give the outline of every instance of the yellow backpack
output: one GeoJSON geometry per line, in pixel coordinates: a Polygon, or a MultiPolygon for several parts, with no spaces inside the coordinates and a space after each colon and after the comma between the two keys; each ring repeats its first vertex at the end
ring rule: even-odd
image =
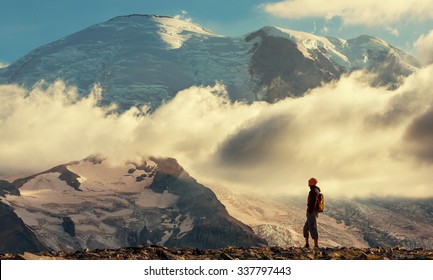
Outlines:
{"type": "Polygon", "coordinates": [[[324,195],[320,192],[318,196],[318,212],[323,212],[325,207],[324,195]]]}

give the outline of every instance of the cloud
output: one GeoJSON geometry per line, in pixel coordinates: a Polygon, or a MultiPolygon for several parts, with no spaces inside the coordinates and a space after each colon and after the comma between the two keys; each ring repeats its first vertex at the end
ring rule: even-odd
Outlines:
{"type": "Polygon", "coordinates": [[[433,127],[433,108],[430,108],[429,110],[414,120],[410,126],[408,130],[406,135],[407,139],[411,145],[411,148],[416,155],[421,159],[430,163],[433,164],[433,127]]]}
{"type": "Polygon", "coordinates": [[[326,26],[324,26],[322,30],[323,35],[324,34],[327,34],[329,32],[329,28],[326,26]]]}
{"type": "Polygon", "coordinates": [[[38,86],[28,93],[22,88],[12,85],[4,85],[0,86],[0,144],[0,171],[5,172],[36,170],[44,169],[55,164],[66,163],[75,158],[79,159],[90,154],[96,153],[100,150],[109,152],[116,147],[127,146],[128,138],[123,136],[130,135],[134,125],[134,113],[133,109],[122,115],[117,115],[110,113],[113,108],[108,107],[102,108],[98,107],[97,103],[100,98],[100,89],[95,88],[87,98],[78,99],[76,90],[65,86],[63,82],[56,82],[45,90],[42,86],[38,86]]]}
{"type": "Polygon", "coordinates": [[[419,60],[426,65],[431,64],[433,63],[433,30],[432,30],[428,33],[430,34],[420,36],[416,42],[414,44],[417,55],[419,60]]]}
{"type": "Polygon", "coordinates": [[[67,87],[60,81],[47,87],[40,85],[29,91],[14,85],[0,85],[0,169],[5,175],[20,172],[34,172],[99,153],[107,156],[113,161],[139,160],[144,156],[168,156],[176,158],[193,177],[208,185],[223,185],[237,191],[253,191],[268,194],[304,194],[307,179],[313,176],[319,178],[319,185],[331,196],[357,196],[386,195],[424,197],[433,195],[430,180],[433,161],[431,126],[433,122],[431,81],[433,66],[429,66],[408,77],[401,87],[394,91],[368,86],[368,77],[362,72],[356,72],[339,80],[315,89],[303,98],[289,98],[274,104],[259,102],[248,104],[228,101],[226,88],[221,84],[211,87],[192,87],[178,93],[175,98],[151,113],[135,107],[121,114],[115,112],[112,107],[98,107],[101,90],[96,86],[87,98],[78,98],[74,88],[67,87]]]}
{"type": "Polygon", "coordinates": [[[189,16],[187,11],[183,10],[180,10],[178,14],[173,17],[176,19],[177,19],[189,22],[191,23],[192,22],[192,18],[190,17],[189,16]]]}
{"type": "Polygon", "coordinates": [[[399,36],[399,30],[397,28],[391,27],[387,27],[386,30],[391,34],[397,37],[399,36]]]}
{"type": "Polygon", "coordinates": [[[9,65],[0,61],[0,69],[3,68],[7,67],[9,65]]]}
{"type": "Polygon", "coordinates": [[[264,4],[262,7],[267,13],[278,17],[295,19],[320,17],[321,18],[330,19],[334,17],[340,17],[345,25],[354,25],[385,26],[398,22],[402,20],[418,22],[424,20],[433,19],[433,2],[429,0],[405,0],[387,1],[365,0],[341,1],[343,0],[329,0],[325,3],[320,0],[286,0],[280,2],[264,4]]]}

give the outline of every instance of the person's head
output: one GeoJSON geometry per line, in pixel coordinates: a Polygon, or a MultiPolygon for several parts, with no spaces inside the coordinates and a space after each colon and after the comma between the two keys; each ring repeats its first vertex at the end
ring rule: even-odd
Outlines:
{"type": "Polygon", "coordinates": [[[311,187],[312,186],[316,186],[318,182],[318,180],[314,178],[310,178],[308,181],[308,185],[311,187]]]}

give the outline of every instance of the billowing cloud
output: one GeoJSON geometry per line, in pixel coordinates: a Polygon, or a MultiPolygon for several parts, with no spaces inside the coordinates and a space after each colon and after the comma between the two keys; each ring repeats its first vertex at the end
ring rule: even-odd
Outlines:
{"type": "Polygon", "coordinates": [[[417,55],[419,60],[426,65],[431,64],[433,63],[433,30],[431,30],[428,35],[423,35],[416,41],[414,45],[416,50],[417,55]]]}
{"type": "Polygon", "coordinates": [[[229,102],[225,86],[218,84],[213,87],[192,87],[178,93],[175,98],[152,113],[134,107],[121,114],[115,112],[112,107],[98,107],[101,91],[97,86],[88,97],[79,99],[74,88],[68,88],[61,82],[56,82],[47,88],[40,86],[29,91],[13,85],[0,85],[0,170],[5,175],[21,172],[42,171],[55,165],[81,159],[91,154],[103,154],[113,161],[140,160],[144,156],[174,156],[191,175],[207,185],[223,185],[238,191],[255,191],[270,194],[305,194],[306,180],[313,176],[319,178],[319,185],[331,196],[343,195],[352,196],[386,195],[403,196],[432,196],[431,169],[433,164],[432,137],[431,129],[433,123],[431,78],[433,74],[433,66],[429,66],[408,77],[400,88],[394,91],[370,87],[364,72],[356,72],[340,80],[315,89],[303,98],[286,99],[274,104],[259,102],[251,104],[229,102]]]}
{"type": "Polygon", "coordinates": [[[415,22],[429,19],[433,19],[433,2],[429,0],[402,0],[388,1],[366,0],[354,0],[350,1],[334,0],[329,0],[325,2],[321,0],[286,0],[280,2],[264,4],[262,7],[268,13],[278,17],[295,19],[319,17],[329,19],[336,17],[340,17],[345,25],[355,25],[384,26],[404,20],[414,21],[415,22]]]}
{"type": "Polygon", "coordinates": [[[75,88],[66,88],[63,82],[57,82],[46,89],[38,86],[29,93],[23,89],[13,85],[0,85],[0,169],[4,174],[13,171],[40,170],[56,164],[69,162],[73,158],[81,158],[86,155],[96,153],[100,150],[109,152],[116,147],[127,146],[129,138],[125,135],[131,135],[134,128],[137,124],[134,120],[135,108],[122,115],[111,114],[112,108],[101,108],[96,105],[100,97],[100,89],[95,88],[88,98],[78,99],[75,88]]]}

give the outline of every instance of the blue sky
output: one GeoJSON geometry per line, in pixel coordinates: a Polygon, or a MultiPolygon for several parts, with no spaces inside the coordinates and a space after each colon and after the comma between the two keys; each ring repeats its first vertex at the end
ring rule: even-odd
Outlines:
{"type": "Polygon", "coordinates": [[[319,35],[335,36],[347,39],[364,34],[380,37],[400,48],[412,52],[414,43],[421,35],[426,35],[433,27],[433,0],[384,0],[380,2],[369,0],[287,0],[157,0],[23,0],[0,0],[0,63],[7,64],[25,55],[32,50],[42,45],[56,40],[94,24],[106,21],[116,16],[135,13],[144,14],[154,14],[174,16],[186,12],[185,16],[204,27],[222,35],[231,36],[243,35],[267,25],[273,25],[285,28],[313,32],[319,35]]]}

